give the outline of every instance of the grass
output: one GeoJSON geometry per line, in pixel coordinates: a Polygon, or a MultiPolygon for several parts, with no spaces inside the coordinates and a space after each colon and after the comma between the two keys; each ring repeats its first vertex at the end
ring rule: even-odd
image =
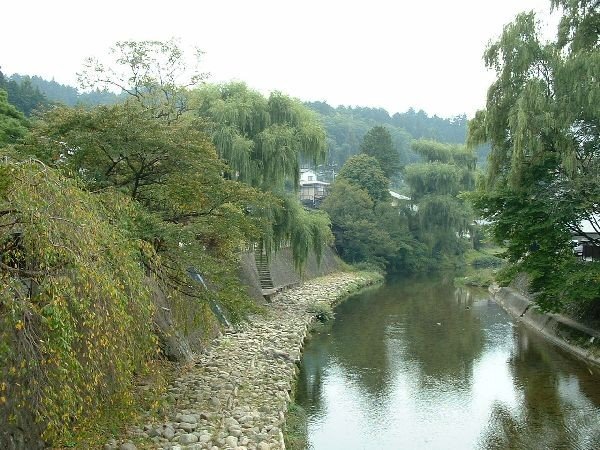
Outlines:
{"type": "Polygon", "coordinates": [[[471,249],[465,253],[464,258],[466,267],[463,275],[454,279],[456,285],[464,286],[489,287],[495,281],[495,277],[498,271],[503,266],[504,262],[498,255],[502,254],[503,248],[495,246],[485,246],[478,250],[471,249]]]}
{"type": "Polygon", "coordinates": [[[288,450],[305,450],[307,447],[307,415],[305,410],[299,405],[293,402],[291,402],[288,407],[286,418],[286,423],[284,429],[285,448],[288,450]]]}

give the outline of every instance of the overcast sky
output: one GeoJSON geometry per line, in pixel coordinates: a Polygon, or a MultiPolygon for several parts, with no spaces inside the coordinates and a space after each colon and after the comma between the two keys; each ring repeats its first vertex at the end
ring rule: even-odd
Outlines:
{"type": "Polygon", "coordinates": [[[117,40],[179,38],[184,48],[200,47],[205,53],[201,70],[211,73],[209,81],[241,80],[264,93],[279,90],[303,100],[322,100],[334,105],[338,104],[383,107],[390,112],[405,111],[410,107],[446,117],[464,113],[470,116],[484,104],[487,87],[493,79],[493,74],[484,69],[482,55],[488,41],[498,36],[503,28],[518,12],[532,9],[546,17],[549,11],[549,0],[370,0],[366,1],[318,0],[287,1],[283,0],[172,0],[159,2],[151,0],[106,0],[93,2],[61,0],[10,0],[2,2],[0,24],[0,65],[4,73],[36,74],[62,83],[76,85],[76,74],[87,56],[103,56],[117,40]]]}

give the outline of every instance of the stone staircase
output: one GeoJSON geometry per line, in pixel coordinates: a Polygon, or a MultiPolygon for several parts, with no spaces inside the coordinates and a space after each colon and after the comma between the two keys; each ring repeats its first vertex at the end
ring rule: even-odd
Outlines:
{"type": "Polygon", "coordinates": [[[273,283],[270,271],[268,262],[267,257],[261,250],[257,249],[255,251],[255,258],[257,270],[258,272],[260,285],[263,292],[263,296],[266,298],[276,291],[273,283]]]}

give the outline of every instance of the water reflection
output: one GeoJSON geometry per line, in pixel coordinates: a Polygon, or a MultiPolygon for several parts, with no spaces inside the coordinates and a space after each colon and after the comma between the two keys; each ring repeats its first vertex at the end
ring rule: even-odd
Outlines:
{"type": "Polygon", "coordinates": [[[450,278],[437,280],[396,280],[352,298],[337,309],[337,318],[331,328],[315,336],[306,348],[298,385],[298,401],[306,407],[309,415],[309,439],[312,449],[381,449],[385,448],[462,449],[585,449],[600,448],[600,395],[598,376],[579,363],[562,354],[520,326],[515,326],[499,307],[489,300],[486,292],[453,288],[450,278]]]}
{"type": "Polygon", "coordinates": [[[591,369],[573,372],[573,365],[580,367],[580,364],[561,354],[541,340],[539,336],[531,334],[523,327],[519,325],[514,332],[514,350],[508,362],[515,386],[519,393],[520,401],[519,408],[512,410],[501,404],[494,405],[488,427],[484,436],[482,447],[490,449],[579,449],[584,448],[595,449],[600,448],[599,407],[600,395],[597,384],[598,378],[591,369]]]}

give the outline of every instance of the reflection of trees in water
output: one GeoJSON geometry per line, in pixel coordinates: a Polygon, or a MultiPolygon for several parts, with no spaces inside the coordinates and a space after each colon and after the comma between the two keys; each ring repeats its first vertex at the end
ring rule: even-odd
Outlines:
{"type": "Polygon", "coordinates": [[[328,364],[331,341],[330,337],[325,333],[318,333],[313,336],[313,340],[308,344],[305,350],[298,375],[295,395],[297,403],[305,406],[310,405],[314,408],[320,409],[322,401],[322,386],[323,370],[328,364]]]}
{"type": "Polygon", "coordinates": [[[537,342],[540,338],[531,334],[522,327],[518,327],[515,332],[517,348],[509,362],[515,385],[519,387],[522,397],[518,408],[514,411],[499,403],[494,406],[487,430],[482,439],[482,448],[503,450],[532,449],[600,449],[600,433],[599,408],[588,405],[592,410],[592,417],[586,414],[581,414],[581,402],[587,403],[591,400],[597,406],[600,402],[600,393],[596,377],[595,388],[591,388],[592,378],[582,365],[576,379],[594,393],[590,399],[584,398],[580,388],[570,394],[578,398],[568,398],[568,394],[560,395],[559,388],[577,368],[577,363],[571,359],[564,358],[551,347],[543,342],[537,342]]]}
{"type": "Polygon", "coordinates": [[[356,378],[358,384],[372,397],[379,398],[388,392],[394,375],[392,368],[403,361],[390,361],[390,355],[401,355],[421,370],[420,384],[425,385],[429,381],[462,384],[471,381],[473,361],[479,356],[483,347],[483,334],[477,316],[469,308],[473,300],[468,290],[456,290],[452,285],[452,276],[441,283],[437,280],[426,279],[420,280],[398,280],[341,305],[338,309],[338,317],[332,328],[333,343],[332,354],[337,362],[356,378]]]}
{"type": "Polygon", "coordinates": [[[429,281],[407,286],[399,292],[404,320],[404,340],[407,351],[405,356],[421,368],[421,385],[428,385],[428,380],[441,381],[451,384],[465,385],[469,383],[472,377],[473,361],[482,353],[484,338],[478,316],[470,309],[473,299],[465,290],[457,290],[450,284],[440,284],[429,281]]]}
{"type": "Polygon", "coordinates": [[[344,368],[358,387],[363,388],[368,396],[373,399],[379,398],[389,391],[391,380],[386,338],[386,327],[390,319],[389,315],[394,315],[394,301],[389,296],[389,289],[383,287],[376,291],[370,291],[357,297],[350,302],[340,305],[337,310],[338,318],[333,324],[331,332],[333,341],[332,355],[340,366],[344,368]]]}

